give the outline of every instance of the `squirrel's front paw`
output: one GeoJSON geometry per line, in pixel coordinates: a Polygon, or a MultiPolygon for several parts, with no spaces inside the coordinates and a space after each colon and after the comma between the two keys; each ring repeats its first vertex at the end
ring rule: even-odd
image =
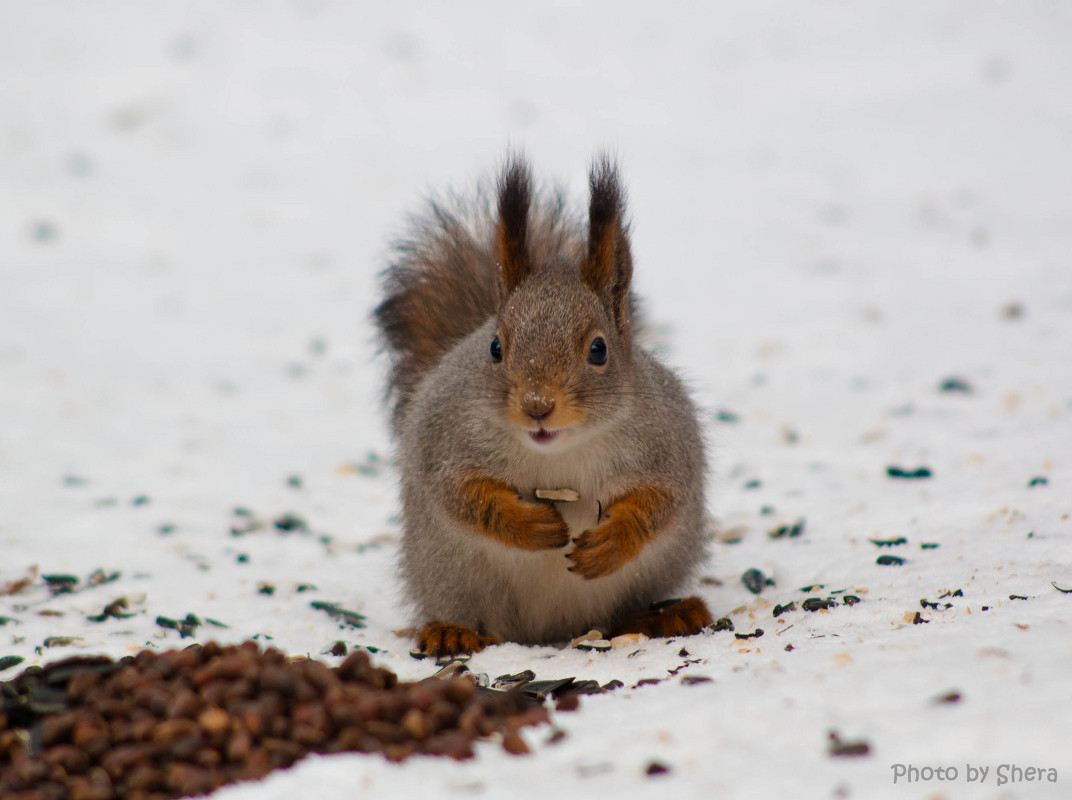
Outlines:
{"type": "Polygon", "coordinates": [[[575,548],[566,557],[574,563],[568,570],[588,580],[606,576],[618,570],[635,557],[640,548],[628,547],[630,540],[612,519],[584,532],[575,541],[575,548]]]}
{"type": "Polygon", "coordinates": [[[431,621],[422,627],[417,636],[418,649],[435,658],[479,652],[489,645],[499,643],[494,637],[482,635],[465,626],[439,621],[431,621]]]}
{"type": "Polygon", "coordinates": [[[530,550],[558,549],[566,546],[570,539],[568,526],[555,506],[545,502],[532,502],[519,499],[514,526],[517,533],[514,541],[518,547],[530,550]]]}

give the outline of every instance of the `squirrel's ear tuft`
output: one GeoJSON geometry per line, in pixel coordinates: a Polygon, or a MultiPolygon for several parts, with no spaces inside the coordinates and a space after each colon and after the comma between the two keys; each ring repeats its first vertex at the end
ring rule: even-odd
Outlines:
{"type": "Polygon", "coordinates": [[[501,172],[498,184],[498,235],[500,282],[504,295],[511,293],[525,280],[531,268],[527,245],[528,218],[532,195],[530,171],[527,161],[520,155],[512,155],[508,159],[501,172]]]}
{"type": "Polygon", "coordinates": [[[621,186],[616,163],[604,153],[595,160],[590,172],[589,241],[587,258],[580,271],[584,282],[607,302],[611,309],[620,334],[627,340],[629,335],[629,292],[632,274],[632,264],[625,213],[624,191],[621,186]]]}

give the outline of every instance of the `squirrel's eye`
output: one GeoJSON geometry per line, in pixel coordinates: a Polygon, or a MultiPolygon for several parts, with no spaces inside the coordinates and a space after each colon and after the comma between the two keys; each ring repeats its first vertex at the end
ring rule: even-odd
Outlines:
{"type": "Polygon", "coordinates": [[[588,357],[588,362],[594,365],[602,365],[606,363],[608,356],[607,345],[602,337],[596,337],[590,345],[588,357]]]}
{"type": "Polygon", "coordinates": [[[490,347],[490,354],[494,363],[500,363],[502,360],[502,346],[499,338],[495,337],[492,341],[490,347]]]}

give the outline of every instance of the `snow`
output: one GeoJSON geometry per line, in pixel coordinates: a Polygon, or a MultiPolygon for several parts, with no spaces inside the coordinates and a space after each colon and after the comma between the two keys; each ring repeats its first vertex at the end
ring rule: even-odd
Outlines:
{"type": "Polygon", "coordinates": [[[298,0],[291,3],[0,3],[0,586],[30,573],[121,572],[117,581],[50,598],[43,583],[0,599],[0,654],[25,656],[22,667],[78,653],[123,654],[188,644],[155,624],[156,616],[215,618],[198,635],[236,642],[257,635],[290,653],[321,656],[336,639],[380,648],[376,662],[414,680],[435,668],[412,657],[393,566],[398,502],[369,315],[387,241],[426,191],[471,185],[512,145],[526,148],[541,175],[566,181],[580,200],[588,159],[603,146],[620,156],[630,190],[637,278],[660,349],[685,374],[706,415],[714,471],[709,506],[721,525],[698,590],[716,614],[764,637],[741,641],[724,632],[597,653],[506,644],[473,657],[474,672],[624,680],[627,687],[553,716],[567,738],[551,745],[547,729],[525,732],[534,754],[515,758],[490,742],[467,764],[416,758],[399,765],[360,755],[312,758],[263,782],[221,789],[219,798],[587,795],[713,797],[1067,797],[1072,776],[1072,596],[1053,587],[1072,588],[1072,191],[1072,10],[1050,2],[664,4],[343,4],[298,0]],[[772,616],[772,606],[840,590],[858,595],[861,604],[772,616]],[[1058,783],[996,784],[1000,764],[1056,768],[1058,783]],[[958,768],[955,780],[893,784],[894,764],[958,768]],[[341,629],[309,602],[332,601],[367,615],[367,630],[341,629]],[[865,758],[829,756],[829,732],[871,745],[865,758]],[[135,617],[92,624],[84,618],[124,595],[135,617]],[[235,506],[249,509],[265,528],[234,537],[235,506]],[[754,597],[738,579],[758,567],[776,583],[754,597]],[[306,519],[309,529],[282,533],[270,525],[286,511],[306,519]],[[890,479],[889,466],[932,469],[930,480],[890,479]],[[769,529],[805,518],[801,537],[770,538],[769,529]],[[966,782],[967,765],[989,768],[984,786],[966,782]],[[966,380],[971,393],[938,391],[948,377],[966,380]],[[45,637],[80,636],[71,646],[43,648],[45,637]],[[960,588],[947,610],[920,607],[960,588]],[[868,540],[904,537],[908,544],[879,548],[868,540]],[[877,566],[880,554],[904,557],[903,566],[877,566]],[[712,682],[682,686],[682,675],[706,675],[712,682]],[[671,772],[646,777],[653,760],[671,772]]]}

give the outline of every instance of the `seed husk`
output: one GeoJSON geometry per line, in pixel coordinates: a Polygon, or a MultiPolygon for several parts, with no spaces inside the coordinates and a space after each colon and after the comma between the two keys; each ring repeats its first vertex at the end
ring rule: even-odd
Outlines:
{"type": "Polygon", "coordinates": [[[534,495],[536,499],[557,502],[575,502],[580,500],[580,495],[576,490],[565,488],[560,488],[556,489],[534,489],[534,495]]]}

